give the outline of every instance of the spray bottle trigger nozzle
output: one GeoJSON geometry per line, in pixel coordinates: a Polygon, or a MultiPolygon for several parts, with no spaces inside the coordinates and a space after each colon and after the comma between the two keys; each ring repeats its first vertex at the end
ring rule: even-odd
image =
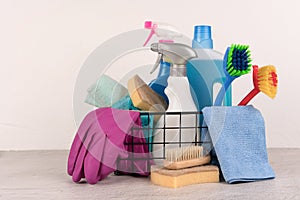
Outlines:
{"type": "Polygon", "coordinates": [[[160,62],[162,59],[163,54],[161,53],[159,53],[156,61],[151,71],[150,70],[150,74],[151,74],[157,69],[160,64],[160,62]]]}
{"type": "Polygon", "coordinates": [[[148,37],[144,43],[143,46],[146,46],[152,37],[155,33],[155,32],[152,28],[151,31],[148,37]]]}

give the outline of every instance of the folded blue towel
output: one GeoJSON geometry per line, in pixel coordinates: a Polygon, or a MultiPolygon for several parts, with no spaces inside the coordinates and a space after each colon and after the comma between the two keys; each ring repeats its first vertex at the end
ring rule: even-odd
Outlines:
{"type": "Polygon", "coordinates": [[[128,92],[126,88],[120,83],[109,76],[104,74],[102,74],[98,80],[93,85],[88,88],[88,93],[86,97],[85,102],[89,104],[100,108],[104,107],[108,107],[112,105],[127,95],[128,95],[128,92]]]}
{"type": "Polygon", "coordinates": [[[275,178],[275,175],[268,161],[268,157],[266,147],[264,120],[260,112],[252,106],[237,106],[233,107],[217,106],[212,107],[207,107],[203,109],[204,122],[208,127],[209,134],[219,161],[220,167],[226,182],[230,183],[241,182],[245,182],[275,178]]]}

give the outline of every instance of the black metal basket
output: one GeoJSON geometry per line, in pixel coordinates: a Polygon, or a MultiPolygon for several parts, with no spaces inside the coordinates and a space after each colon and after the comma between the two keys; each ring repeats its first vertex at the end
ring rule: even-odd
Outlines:
{"type": "Polygon", "coordinates": [[[134,166],[133,161],[140,159],[147,161],[147,169],[150,173],[150,167],[151,163],[161,161],[165,159],[166,153],[167,148],[181,147],[185,145],[203,145],[203,143],[208,143],[208,141],[203,141],[201,136],[201,132],[208,128],[205,126],[201,126],[202,122],[202,112],[141,112],[140,114],[142,121],[142,127],[133,126],[129,134],[133,136],[134,131],[141,130],[144,132],[146,143],[137,143],[132,140],[132,142],[123,143],[126,145],[131,145],[130,149],[134,150],[134,145],[143,145],[147,144],[150,151],[152,155],[145,158],[138,158],[134,156],[134,152],[131,152],[127,158],[118,158],[117,163],[117,169],[115,172],[116,175],[128,174],[133,175],[138,175],[134,166]],[[119,169],[119,164],[122,160],[131,161],[131,169],[129,169],[129,172],[124,173],[119,169]],[[183,132],[188,132],[193,135],[193,139],[189,141],[182,140],[183,132]],[[170,117],[178,119],[178,126],[169,125],[168,122],[170,117]],[[174,134],[174,131],[178,132],[176,140],[173,136],[172,142],[167,139],[170,134],[174,134]],[[158,122],[153,126],[148,125],[156,118],[160,118],[158,122]],[[157,131],[161,134],[160,140],[154,141],[157,131]],[[191,120],[191,115],[193,118],[192,122],[188,122],[188,125],[185,124],[187,116],[191,120]],[[153,152],[159,150],[158,156],[156,152],[153,152]]]}

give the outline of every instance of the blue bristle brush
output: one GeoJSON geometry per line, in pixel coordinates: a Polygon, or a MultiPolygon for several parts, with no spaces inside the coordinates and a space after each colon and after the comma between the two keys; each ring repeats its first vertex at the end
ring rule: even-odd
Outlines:
{"type": "Polygon", "coordinates": [[[249,46],[247,45],[233,44],[229,47],[228,47],[224,56],[223,65],[224,71],[226,76],[226,80],[219,92],[217,96],[215,101],[214,106],[221,106],[222,104],[223,99],[227,89],[233,81],[234,80],[239,77],[250,72],[251,70],[251,63],[249,46]]]}

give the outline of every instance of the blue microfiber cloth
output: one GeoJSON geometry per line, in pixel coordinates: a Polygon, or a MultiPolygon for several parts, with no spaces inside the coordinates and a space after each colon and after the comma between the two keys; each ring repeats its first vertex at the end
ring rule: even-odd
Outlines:
{"type": "Polygon", "coordinates": [[[226,182],[230,183],[243,182],[247,182],[275,178],[275,175],[268,161],[268,157],[266,148],[265,129],[264,120],[259,110],[256,109],[252,106],[237,106],[233,107],[217,106],[206,107],[202,110],[205,124],[208,128],[209,136],[213,144],[216,154],[218,158],[220,167],[226,182]]]}
{"type": "Polygon", "coordinates": [[[104,74],[102,74],[99,78],[94,84],[89,87],[87,91],[88,93],[86,97],[85,102],[89,104],[100,108],[105,107],[110,107],[124,97],[128,95],[128,92],[126,88],[120,83],[109,76],[104,74]]]}
{"type": "Polygon", "coordinates": [[[149,114],[141,114],[140,116],[142,123],[142,125],[144,136],[148,145],[149,152],[152,152],[153,150],[153,134],[154,120],[154,116],[149,114]]]}
{"type": "Polygon", "coordinates": [[[139,110],[138,108],[134,107],[134,106],[131,99],[129,95],[127,95],[125,96],[111,106],[113,108],[125,110],[139,110]]]}

